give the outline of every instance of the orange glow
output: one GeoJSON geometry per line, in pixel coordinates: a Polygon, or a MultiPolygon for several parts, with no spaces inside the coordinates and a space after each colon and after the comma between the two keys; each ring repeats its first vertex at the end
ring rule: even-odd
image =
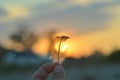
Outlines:
{"type": "MultiPolygon", "coordinates": [[[[63,52],[67,51],[69,47],[64,41],[63,43],[61,43],[60,51],[63,52]]],[[[58,52],[59,43],[57,43],[55,44],[55,48],[58,52]]]]}
{"type": "Polygon", "coordinates": [[[43,56],[47,55],[48,53],[49,46],[49,42],[47,38],[43,38],[39,40],[38,41],[38,42],[34,45],[32,49],[33,49],[34,52],[43,56]]]}
{"type": "MultiPolygon", "coordinates": [[[[119,44],[120,37],[119,39],[118,34],[120,31],[119,27],[111,27],[105,29],[97,31],[96,31],[89,33],[83,34],[85,35],[80,35],[71,33],[68,31],[64,32],[66,31],[59,32],[53,35],[58,36],[60,36],[65,35],[70,37],[71,38],[62,43],[61,52],[63,52],[64,53],[66,57],[70,57],[75,58],[85,57],[89,56],[93,54],[95,50],[101,51],[103,54],[104,55],[109,55],[112,50],[113,52],[114,47],[118,47],[119,49],[120,42],[119,44]],[[117,28],[117,30],[115,29],[117,28]],[[117,40],[119,41],[116,41],[117,40]]],[[[35,45],[34,44],[33,51],[34,51],[40,54],[45,55],[50,52],[48,52],[50,44],[50,41],[48,37],[40,39],[35,45]]],[[[60,43],[56,43],[54,46],[57,51],[58,49],[58,44],[60,43]]]]}
{"type": "MultiPolygon", "coordinates": [[[[90,45],[93,44],[89,41],[91,40],[86,39],[89,37],[85,36],[87,37],[83,36],[77,36],[70,34],[68,35],[66,31],[66,34],[65,32],[62,32],[55,34],[55,36],[59,35],[58,36],[64,35],[70,36],[70,39],[69,39],[64,42],[62,42],[61,47],[61,51],[60,51],[62,54],[63,52],[66,57],[79,58],[83,56],[87,56],[91,55],[92,52],[94,48],[92,48],[94,47],[90,45]]],[[[39,38],[41,39],[37,41],[39,42],[35,42],[37,43],[33,46],[33,50],[34,52],[44,56],[48,54],[50,52],[48,52],[50,45],[50,41],[48,37],[43,37],[45,38],[39,38]]],[[[59,42],[57,42],[54,46],[56,51],[58,51],[59,42]]]]}
{"type": "Polygon", "coordinates": [[[5,7],[8,13],[8,17],[11,19],[12,19],[20,17],[27,16],[29,14],[29,10],[25,7],[17,6],[8,4],[6,7],[5,7]]]}
{"type": "Polygon", "coordinates": [[[63,52],[67,50],[68,49],[68,45],[67,45],[63,43],[61,47],[61,51],[63,52]]]}

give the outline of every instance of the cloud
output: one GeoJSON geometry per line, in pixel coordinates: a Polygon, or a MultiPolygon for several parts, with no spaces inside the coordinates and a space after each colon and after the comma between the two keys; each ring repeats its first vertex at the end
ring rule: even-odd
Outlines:
{"type": "Polygon", "coordinates": [[[107,6],[102,8],[101,11],[103,13],[107,15],[109,15],[109,19],[106,24],[106,25],[110,27],[114,27],[119,28],[120,26],[120,2],[110,5],[107,6]]]}
{"type": "Polygon", "coordinates": [[[42,26],[45,27],[49,27],[51,26],[54,27],[52,26],[57,27],[61,26],[63,27],[72,28],[74,27],[76,29],[80,29],[80,31],[84,32],[84,30],[88,30],[86,31],[90,30],[99,29],[105,27],[104,24],[104,22],[109,18],[105,15],[100,13],[99,10],[99,8],[103,5],[99,6],[90,6],[85,8],[83,7],[78,6],[74,6],[64,9],[60,9],[60,11],[57,7],[57,4],[52,7],[46,8],[48,7],[44,8],[44,11],[48,11],[43,13],[45,14],[42,14],[42,17],[39,13],[41,12],[42,13],[41,9],[38,6],[37,12],[35,9],[34,11],[32,16],[31,16],[32,18],[28,20],[33,20],[30,23],[32,22],[42,27],[42,26]],[[34,15],[37,13],[39,15],[34,15]],[[57,9],[52,9],[55,8],[57,9]],[[56,11],[57,10],[59,11],[56,11]]]}
{"type": "Polygon", "coordinates": [[[0,0],[0,6],[3,6],[7,4],[11,4],[16,6],[20,5],[18,6],[23,6],[30,7],[35,5],[38,4],[42,5],[50,3],[56,1],[54,0],[23,0],[25,1],[21,0],[0,0]]]}
{"type": "Polygon", "coordinates": [[[8,17],[11,18],[16,18],[26,16],[29,14],[29,11],[26,7],[20,6],[6,5],[5,8],[8,14],[8,17]]]}
{"type": "Polygon", "coordinates": [[[30,12],[30,9],[26,7],[22,6],[17,6],[10,4],[5,4],[7,5],[3,5],[5,6],[1,8],[0,11],[0,23],[4,23],[14,21],[18,19],[22,19],[28,16],[29,16],[30,12]]]}
{"type": "Polygon", "coordinates": [[[5,11],[3,8],[2,8],[0,8],[0,17],[7,15],[6,9],[5,11]]]}
{"type": "Polygon", "coordinates": [[[110,5],[102,8],[102,11],[107,14],[114,16],[120,16],[120,2],[113,5],[110,5]]]}
{"type": "Polygon", "coordinates": [[[38,4],[32,7],[32,11],[34,15],[44,16],[47,15],[57,12],[59,12],[65,10],[70,7],[71,7],[71,3],[69,1],[65,0],[59,0],[55,1],[53,0],[53,1],[43,5],[38,4]]]}
{"type": "Polygon", "coordinates": [[[73,3],[85,6],[85,5],[89,5],[97,3],[108,3],[114,1],[112,0],[71,0],[73,3]]]}

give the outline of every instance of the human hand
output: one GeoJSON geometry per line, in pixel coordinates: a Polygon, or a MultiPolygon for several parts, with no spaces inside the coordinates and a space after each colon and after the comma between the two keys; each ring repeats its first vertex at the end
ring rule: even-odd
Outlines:
{"type": "Polygon", "coordinates": [[[47,63],[45,64],[41,67],[40,68],[37,72],[33,75],[32,80],[46,80],[50,72],[51,74],[53,71],[53,79],[56,80],[66,80],[65,72],[62,66],[58,63],[47,63]]]}

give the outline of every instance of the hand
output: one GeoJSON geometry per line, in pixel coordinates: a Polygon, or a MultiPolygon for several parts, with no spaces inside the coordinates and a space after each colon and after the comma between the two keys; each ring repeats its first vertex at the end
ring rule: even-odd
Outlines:
{"type": "Polygon", "coordinates": [[[65,72],[62,66],[58,63],[46,63],[48,64],[44,64],[33,76],[32,80],[46,80],[50,72],[51,74],[53,71],[53,76],[54,80],[66,80],[65,72]]]}

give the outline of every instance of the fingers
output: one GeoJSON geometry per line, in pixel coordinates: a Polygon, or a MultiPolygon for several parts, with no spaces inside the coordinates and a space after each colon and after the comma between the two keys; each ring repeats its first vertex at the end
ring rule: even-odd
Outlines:
{"type": "Polygon", "coordinates": [[[44,64],[41,68],[42,69],[49,73],[53,72],[53,71],[57,64],[58,66],[58,63],[46,63],[48,64],[44,64]]]}
{"type": "Polygon", "coordinates": [[[66,80],[66,75],[64,70],[62,66],[60,64],[56,66],[54,70],[53,75],[54,80],[66,80]]]}
{"type": "Polygon", "coordinates": [[[58,63],[46,63],[48,64],[44,64],[34,75],[32,80],[46,80],[46,78],[47,78],[49,73],[53,72],[55,67],[58,63]]]}

